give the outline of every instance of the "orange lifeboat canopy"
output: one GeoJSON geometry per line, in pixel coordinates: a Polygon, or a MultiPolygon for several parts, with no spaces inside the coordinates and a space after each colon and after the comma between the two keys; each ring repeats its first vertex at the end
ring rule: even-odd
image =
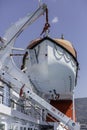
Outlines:
{"type": "Polygon", "coordinates": [[[49,37],[46,37],[42,38],[33,40],[27,48],[28,49],[32,49],[37,45],[41,43],[41,42],[45,40],[49,40],[55,43],[70,53],[74,58],[75,59],[77,59],[77,55],[76,51],[71,42],[67,41],[69,40],[61,39],[53,38],[53,39],[49,37]]]}

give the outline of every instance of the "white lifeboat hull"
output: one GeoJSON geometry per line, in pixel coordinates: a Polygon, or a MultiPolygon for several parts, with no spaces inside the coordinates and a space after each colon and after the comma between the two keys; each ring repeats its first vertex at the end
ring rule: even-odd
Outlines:
{"type": "Polygon", "coordinates": [[[29,52],[30,56],[29,60],[27,60],[26,64],[27,70],[27,74],[29,74],[31,80],[35,86],[38,91],[45,94],[58,95],[58,94],[62,95],[67,95],[71,94],[75,86],[76,76],[77,71],[77,67],[76,62],[72,55],[66,51],[66,50],[48,39],[45,39],[39,44],[35,46],[31,49],[29,49],[29,52]]]}

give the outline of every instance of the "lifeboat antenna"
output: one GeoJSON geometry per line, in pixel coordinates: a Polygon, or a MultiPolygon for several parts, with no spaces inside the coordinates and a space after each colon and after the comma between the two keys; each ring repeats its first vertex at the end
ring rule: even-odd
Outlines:
{"type": "Polygon", "coordinates": [[[64,36],[65,35],[61,34],[61,39],[64,39],[64,36]]]}

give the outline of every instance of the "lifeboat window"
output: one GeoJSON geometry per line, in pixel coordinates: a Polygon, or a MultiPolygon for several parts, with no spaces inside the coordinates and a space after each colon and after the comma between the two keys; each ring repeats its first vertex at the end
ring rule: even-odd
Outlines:
{"type": "Polygon", "coordinates": [[[20,127],[20,130],[23,130],[23,127],[20,127]]]}
{"type": "Polygon", "coordinates": [[[24,127],[24,130],[26,130],[26,127],[24,127]]]}
{"type": "Polygon", "coordinates": [[[32,130],[32,128],[28,128],[28,130],[32,130]]]}
{"type": "Polygon", "coordinates": [[[5,130],[5,124],[1,124],[0,122],[0,130],[5,130]]]}
{"type": "Polygon", "coordinates": [[[0,95],[0,104],[2,104],[2,95],[0,95]]]}

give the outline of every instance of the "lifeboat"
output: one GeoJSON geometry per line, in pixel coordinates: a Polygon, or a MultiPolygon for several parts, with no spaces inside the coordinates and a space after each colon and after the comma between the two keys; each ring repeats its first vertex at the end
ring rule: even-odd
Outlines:
{"type": "Polygon", "coordinates": [[[27,54],[28,54],[24,60],[23,65],[23,66],[27,68],[26,72],[33,84],[37,90],[45,95],[51,95],[51,97],[55,95],[55,98],[59,98],[59,95],[62,99],[64,98],[68,98],[68,100],[71,96],[74,88],[76,84],[77,78],[78,67],[77,56],[76,52],[72,45],[69,41],[63,39],[57,39],[53,38],[53,39],[47,36],[43,38],[34,40],[31,42],[27,48],[27,54]]]}

